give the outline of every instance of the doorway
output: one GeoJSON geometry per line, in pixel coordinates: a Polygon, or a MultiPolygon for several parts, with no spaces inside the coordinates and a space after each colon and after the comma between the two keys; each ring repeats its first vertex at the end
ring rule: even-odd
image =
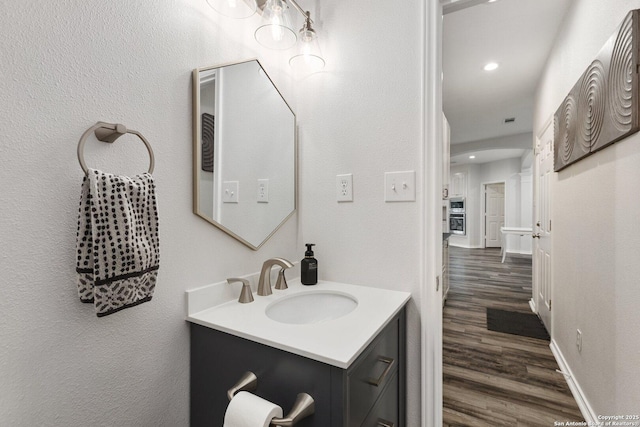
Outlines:
{"type": "Polygon", "coordinates": [[[493,248],[502,246],[501,227],[503,227],[505,222],[505,182],[483,184],[484,194],[484,209],[483,216],[484,218],[483,231],[484,248],[493,248]]]}
{"type": "Polygon", "coordinates": [[[533,249],[533,307],[541,319],[550,335],[552,335],[552,259],[551,252],[552,248],[551,241],[552,224],[551,215],[551,187],[554,157],[553,152],[553,132],[552,119],[550,118],[541,134],[536,137],[535,162],[534,197],[534,216],[535,226],[533,236],[534,240],[533,249]]]}

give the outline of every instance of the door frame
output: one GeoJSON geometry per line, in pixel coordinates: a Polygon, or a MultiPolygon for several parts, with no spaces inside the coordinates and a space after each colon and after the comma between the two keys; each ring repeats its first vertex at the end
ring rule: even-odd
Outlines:
{"type": "MultiPolygon", "coordinates": [[[[534,155],[533,166],[533,181],[532,226],[533,234],[538,233],[539,229],[536,223],[539,219],[538,209],[539,199],[539,177],[538,152],[541,148],[542,138],[547,131],[554,123],[554,116],[552,113],[536,133],[533,143],[533,151],[534,155]]],[[[532,247],[532,297],[530,301],[530,305],[533,312],[540,316],[540,311],[537,302],[540,280],[538,277],[538,267],[536,261],[536,255],[538,242],[533,238],[532,247]]],[[[553,233],[549,236],[552,255],[550,265],[551,270],[549,275],[551,300],[553,300],[554,284],[554,276],[553,272],[554,268],[553,249],[553,233]]],[[[549,310],[549,336],[553,342],[553,324],[554,320],[553,309],[549,310]]],[[[550,193],[552,192],[550,183],[550,193]]],[[[551,208],[549,214],[551,218],[551,208]]]]}
{"type": "MultiPolygon", "coordinates": [[[[503,184],[505,189],[504,200],[504,211],[505,225],[507,221],[507,193],[506,189],[507,189],[505,180],[501,180],[497,181],[489,181],[481,183],[481,194],[480,207],[481,229],[481,243],[480,248],[486,248],[486,188],[488,185],[499,184],[503,184]]],[[[505,244],[502,241],[501,244],[505,244]]]]}
{"type": "Polygon", "coordinates": [[[440,284],[442,266],[442,145],[436,142],[442,140],[442,29],[443,13],[440,1],[422,2],[421,73],[422,77],[421,110],[421,140],[422,152],[420,158],[421,182],[424,189],[419,205],[421,223],[420,238],[420,250],[418,255],[420,292],[417,298],[421,328],[421,371],[420,386],[421,390],[420,403],[421,414],[420,425],[424,427],[437,427],[442,425],[443,398],[442,329],[442,290],[440,284]]]}

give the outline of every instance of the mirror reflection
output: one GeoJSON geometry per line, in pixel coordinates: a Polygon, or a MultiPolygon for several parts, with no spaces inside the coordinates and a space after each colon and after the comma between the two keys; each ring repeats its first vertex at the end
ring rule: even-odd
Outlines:
{"type": "Polygon", "coordinates": [[[194,94],[194,213],[221,229],[256,251],[296,209],[296,160],[295,115],[257,60],[245,62],[229,65],[196,69],[193,74],[194,94]]]}

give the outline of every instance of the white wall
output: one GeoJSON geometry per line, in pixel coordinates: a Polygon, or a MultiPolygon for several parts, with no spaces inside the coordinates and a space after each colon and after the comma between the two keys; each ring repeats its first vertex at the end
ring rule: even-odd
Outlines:
{"type": "MultiPolygon", "coordinates": [[[[468,177],[466,200],[466,228],[467,234],[463,236],[454,235],[450,236],[450,245],[472,248],[479,248],[484,247],[483,231],[484,193],[484,184],[500,182],[505,182],[505,225],[516,227],[530,225],[526,224],[528,217],[530,224],[531,210],[531,189],[530,168],[523,169],[523,158],[513,158],[477,165],[471,164],[451,166],[451,175],[458,173],[466,173],[468,177]]],[[[510,252],[525,253],[531,253],[530,247],[516,236],[510,236],[508,248],[510,252]]]]}
{"type": "MultiPolygon", "coordinates": [[[[12,2],[1,6],[0,114],[6,123],[0,148],[2,197],[0,230],[2,234],[0,315],[0,424],[13,426],[54,425],[74,426],[123,425],[182,426],[188,424],[189,339],[184,306],[184,290],[257,271],[264,259],[277,255],[296,260],[303,256],[303,242],[315,242],[321,278],[414,292],[409,308],[408,385],[409,427],[420,423],[420,340],[419,299],[421,221],[418,203],[383,203],[383,172],[414,169],[418,174],[417,202],[421,202],[422,104],[422,1],[410,0],[400,8],[389,2],[364,11],[359,3],[329,0],[310,5],[318,31],[322,31],[327,67],[325,72],[294,83],[286,72],[286,54],[262,53],[251,37],[258,18],[238,21],[217,16],[204,2],[164,2],[152,6],[118,0],[110,2],[91,0],[81,3],[12,2]],[[300,139],[300,210],[259,252],[253,252],[191,213],[191,72],[193,68],[259,57],[298,116],[300,139]],[[154,147],[160,211],[161,268],[154,301],[98,320],[90,307],[77,301],[74,270],[76,213],[82,173],[74,155],[78,138],[97,120],[120,122],[142,132],[154,147]],[[336,203],[335,174],[354,173],[354,203],[336,203]]],[[[109,146],[99,143],[87,144],[87,164],[118,173],[134,173],[147,168],[146,150],[133,138],[109,146]]]]}
{"type": "MultiPolygon", "coordinates": [[[[640,250],[640,229],[636,224],[640,214],[640,199],[636,195],[640,180],[640,134],[636,134],[557,173],[552,183],[553,259],[553,336],[570,367],[588,402],[598,415],[640,414],[640,333],[638,329],[640,322],[640,298],[638,254],[640,250]],[[579,327],[583,334],[583,348],[580,354],[575,345],[576,331],[579,327]]],[[[549,59],[537,91],[534,134],[539,132],[629,10],[640,7],[640,0],[621,0],[610,2],[595,0],[580,0],[573,3],[549,59]]]]}
{"type": "Polygon", "coordinates": [[[325,72],[300,81],[298,85],[298,116],[300,129],[301,205],[300,213],[303,241],[317,244],[315,251],[321,278],[377,287],[412,291],[414,300],[409,305],[408,328],[408,364],[409,371],[408,398],[409,426],[420,425],[420,333],[418,308],[420,264],[420,204],[424,190],[420,182],[419,160],[422,152],[421,111],[421,0],[409,0],[399,7],[393,2],[378,2],[363,15],[362,3],[337,0],[322,0],[317,20],[327,36],[323,47],[327,62],[325,72]],[[384,203],[383,191],[385,171],[417,170],[417,203],[384,203]],[[350,203],[336,203],[336,174],[353,173],[354,201],[350,203]]]}
{"type": "MultiPolygon", "coordinates": [[[[191,71],[195,68],[259,56],[250,29],[256,20],[238,21],[220,19],[204,1],[157,2],[152,5],[142,2],[89,0],[84,2],[2,1],[0,17],[0,116],[4,125],[0,145],[0,234],[2,243],[0,251],[0,426],[188,426],[189,390],[189,337],[185,314],[184,290],[258,271],[264,259],[276,255],[296,260],[300,255],[296,216],[256,253],[192,214],[192,138],[191,71]],[[156,156],[155,176],[160,214],[161,263],[154,300],[98,320],[91,305],[79,303],[75,282],[75,233],[82,172],[75,155],[80,135],[98,120],[120,122],[143,133],[153,146],[156,156]]],[[[148,169],[148,157],[142,143],[130,135],[109,146],[91,139],[86,146],[87,164],[118,173],[135,173],[148,169]]],[[[262,58],[282,91],[294,101],[289,78],[278,69],[284,64],[278,57],[262,58]]]]}
{"type": "Polygon", "coordinates": [[[238,181],[238,203],[223,203],[222,190],[214,203],[216,207],[215,220],[255,246],[259,246],[263,241],[295,208],[294,196],[295,192],[295,117],[287,103],[278,92],[256,62],[251,61],[222,69],[218,75],[218,87],[220,97],[216,127],[219,131],[217,167],[220,171],[215,175],[221,182],[238,181]],[[258,179],[269,179],[268,203],[258,203],[257,190],[258,179]]]}

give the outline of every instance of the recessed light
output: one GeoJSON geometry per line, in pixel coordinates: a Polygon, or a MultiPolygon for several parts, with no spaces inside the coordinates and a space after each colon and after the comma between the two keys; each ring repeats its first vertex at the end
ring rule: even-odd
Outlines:
{"type": "Polygon", "coordinates": [[[490,62],[485,65],[484,68],[485,71],[491,71],[496,70],[499,66],[499,64],[495,62],[490,62]]]}
{"type": "Polygon", "coordinates": [[[475,155],[471,155],[470,154],[469,159],[474,159],[477,157],[475,155]]]}
{"type": "Polygon", "coordinates": [[[498,0],[488,0],[488,3],[491,3],[496,1],[498,0]]]}

